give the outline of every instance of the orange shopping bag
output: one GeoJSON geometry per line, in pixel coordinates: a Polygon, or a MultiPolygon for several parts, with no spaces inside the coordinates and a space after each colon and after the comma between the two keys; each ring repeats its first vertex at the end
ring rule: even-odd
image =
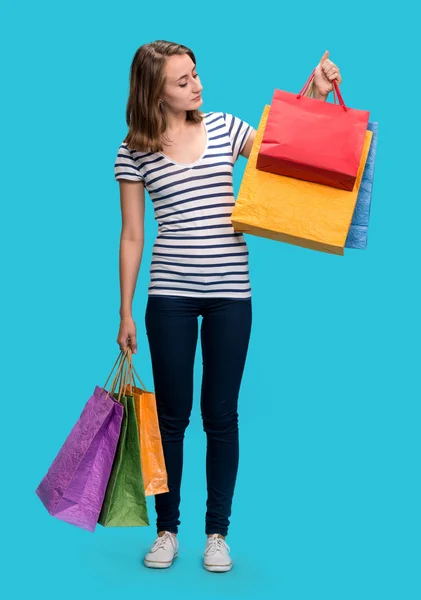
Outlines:
{"type": "Polygon", "coordinates": [[[270,107],[266,105],[264,109],[245,170],[231,219],[235,231],[247,233],[333,254],[343,255],[348,232],[350,227],[373,134],[367,130],[356,181],[352,192],[333,187],[259,170],[256,167],[257,158],[263,136],[270,107]]]}
{"type": "Polygon", "coordinates": [[[167,475],[158,418],[155,394],[147,391],[136,371],[132,362],[132,353],[129,349],[129,359],[130,378],[135,383],[133,372],[135,373],[142,387],[137,387],[131,384],[127,384],[126,389],[126,393],[134,397],[135,410],[137,419],[140,442],[140,449],[142,473],[144,482],[145,495],[155,495],[169,491],[167,479],[167,475]]]}

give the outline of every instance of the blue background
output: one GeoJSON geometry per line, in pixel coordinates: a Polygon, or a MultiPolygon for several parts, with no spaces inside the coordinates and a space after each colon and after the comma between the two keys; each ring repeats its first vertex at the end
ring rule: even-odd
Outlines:
{"type": "MultiPolygon", "coordinates": [[[[2,4],[2,225],[2,340],[3,392],[1,538],[3,575],[1,585],[11,598],[41,597],[45,600],[75,598],[242,598],[281,597],[287,600],[420,599],[420,257],[419,128],[415,28],[408,1],[390,14],[378,3],[249,2],[176,3],[18,2],[2,4]],[[94,535],[50,517],[34,492],[97,384],[102,386],[118,354],[119,301],[118,254],[121,221],[118,184],[114,179],[114,159],[126,132],[125,116],[130,62],[138,46],[156,39],[175,41],[193,48],[204,89],[202,110],[232,112],[257,128],[265,104],[269,104],[275,87],[298,92],[326,49],[343,74],[342,94],[348,106],[370,110],[370,120],[379,122],[376,170],[367,250],[348,250],[342,258],[248,235],[254,308],[253,332],[240,397],[240,463],[228,539],[235,568],[228,574],[207,573],[202,567],[206,492],[205,471],[206,440],[200,416],[201,351],[196,356],[194,409],[186,437],[181,509],[180,556],[169,571],[146,570],[140,561],[156,535],[153,497],[148,497],[150,528],[97,529],[94,535]]],[[[146,244],[134,301],[139,348],[134,365],[150,390],[153,385],[144,319],[152,244],[157,230],[149,197],[146,212],[146,244]]],[[[236,194],[247,160],[240,156],[235,169],[236,194]]]]}

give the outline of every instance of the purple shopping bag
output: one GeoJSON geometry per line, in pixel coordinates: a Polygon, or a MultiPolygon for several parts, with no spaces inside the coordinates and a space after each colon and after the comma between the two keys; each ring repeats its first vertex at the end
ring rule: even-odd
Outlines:
{"type": "Polygon", "coordinates": [[[94,532],[102,506],[119,438],[124,411],[124,406],[102,387],[95,386],[94,392],[86,404],[80,416],[37,489],[36,493],[50,514],[59,519],[89,531],[94,532]]]}

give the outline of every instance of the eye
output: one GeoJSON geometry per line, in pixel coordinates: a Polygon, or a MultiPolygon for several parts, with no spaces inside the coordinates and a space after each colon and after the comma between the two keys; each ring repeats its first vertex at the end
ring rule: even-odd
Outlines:
{"type": "MultiPolygon", "coordinates": [[[[186,87],[187,83],[185,84],[183,84],[178,87],[186,87]]],[[[198,77],[198,73],[195,73],[197,74],[193,75],[194,78],[198,77]]]]}

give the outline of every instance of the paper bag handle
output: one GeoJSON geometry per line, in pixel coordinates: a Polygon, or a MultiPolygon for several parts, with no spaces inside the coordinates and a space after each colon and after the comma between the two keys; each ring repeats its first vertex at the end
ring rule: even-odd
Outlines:
{"type": "Polygon", "coordinates": [[[143,383],[138,374],[133,364],[133,354],[130,346],[128,346],[127,349],[128,357],[127,359],[129,367],[129,373],[128,377],[129,383],[127,384],[129,387],[131,393],[132,389],[132,379],[134,387],[136,387],[136,382],[134,376],[135,373],[140,383],[141,388],[145,391],[146,391],[146,387],[143,383]]]}
{"type": "Polygon", "coordinates": [[[127,357],[128,351],[126,347],[126,351],[120,351],[120,352],[103,387],[105,389],[113,371],[118,361],[119,364],[116,373],[112,381],[110,388],[107,392],[107,396],[114,394],[117,387],[119,391],[118,396],[118,402],[120,402],[124,387],[127,383],[127,379],[129,374],[127,367],[127,357]]]}
{"type": "Polygon", "coordinates": [[[111,389],[114,389],[113,388],[116,383],[116,381],[121,372],[123,362],[122,361],[123,356],[124,352],[121,350],[111,370],[103,387],[105,389],[113,371],[118,361],[119,365],[116,372],[111,384],[111,389]]]}

